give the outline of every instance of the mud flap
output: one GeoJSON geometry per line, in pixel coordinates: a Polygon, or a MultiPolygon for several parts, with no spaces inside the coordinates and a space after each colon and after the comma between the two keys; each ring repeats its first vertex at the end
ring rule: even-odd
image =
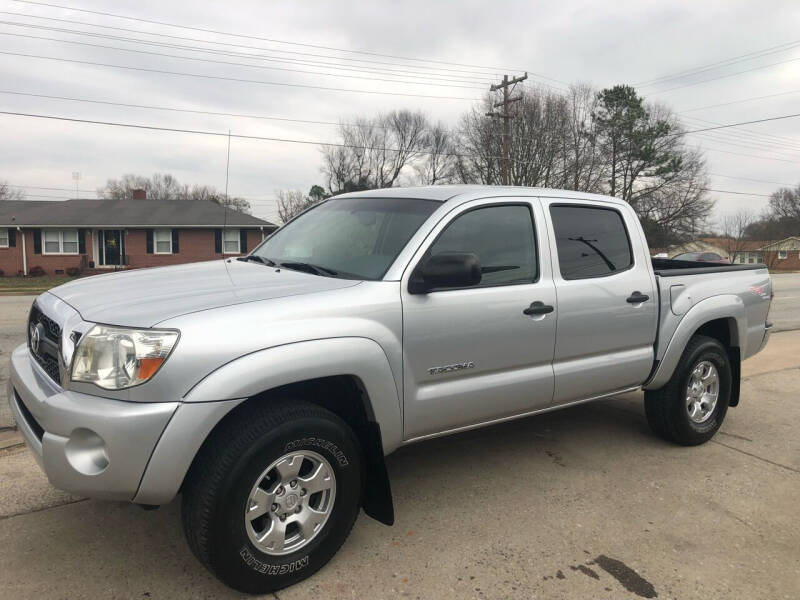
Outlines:
{"type": "Polygon", "coordinates": [[[365,513],[376,520],[387,525],[394,525],[394,514],[392,497],[389,478],[384,459],[381,431],[378,423],[370,421],[366,423],[365,472],[365,487],[363,495],[362,505],[365,513]]]}
{"type": "Polygon", "coordinates": [[[739,404],[740,394],[741,368],[741,360],[740,349],[737,347],[733,346],[728,348],[729,360],[731,365],[732,381],[730,401],[729,406],[734,407],[739,404]]]}

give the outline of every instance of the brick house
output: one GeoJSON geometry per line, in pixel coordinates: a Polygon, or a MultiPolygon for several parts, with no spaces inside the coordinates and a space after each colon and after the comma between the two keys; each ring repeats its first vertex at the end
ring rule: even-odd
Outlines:
{"type": "Polygon", "coordinates": [[[132,199],[120,200],[0,201],[0,270],[6,276],[30,273],[37,266],[48,274],[71,274],[75,268],[83,272],[149,267],[200,261],[244,254],[250,251],[278,226],[244,213],[228,209],[210,201],[176,200],[166,201],[145,199],[141,191],[132,199]]]}
{"type": "Polygon", "coordinates": [[[763,263],[773,271],[800,271],[800,237],[794,236],[778,241],[750,240],[738,240],[723,238],[702,238],[664,250],[670,257],[684,252],[713,252],[730,259],[734,264],[748,264],[763,263]]]}

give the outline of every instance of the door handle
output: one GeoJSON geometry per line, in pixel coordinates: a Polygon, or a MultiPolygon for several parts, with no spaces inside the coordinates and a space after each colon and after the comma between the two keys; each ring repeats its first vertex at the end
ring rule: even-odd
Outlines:
{"type": "Polygon", "coordinates": [[[551,305],[546,305],[540,301],[535,301],[527,308],[522,311],[522,313],[529,316],[544,315],[550,313],[554,311],[554,307],[551,305]]]}
{"type": "Polygon", "coordinates": [[[642,294],[638,291],[634,291],[626,300],[628,303],[635,304],[644,302],[650,299],[648,295],[642,294]]]}

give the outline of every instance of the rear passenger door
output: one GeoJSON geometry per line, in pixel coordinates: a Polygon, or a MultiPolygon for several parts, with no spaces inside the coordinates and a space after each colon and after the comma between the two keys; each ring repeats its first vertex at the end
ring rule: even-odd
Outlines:
{"type": "Polygon", "coordinates": [[[555,377],[554,405],[584,399],[638,385],[644,382],[652,368],[657,321],[657,291],[648,266],[637,262],[637,257],[649,256],[642,246],[644,242],[634,213],[607,202],[544,200],[545,208],[549,213],[550,235],[556,249],[553,268],[558,305],[557,334],[553,368],[555,377]]]}

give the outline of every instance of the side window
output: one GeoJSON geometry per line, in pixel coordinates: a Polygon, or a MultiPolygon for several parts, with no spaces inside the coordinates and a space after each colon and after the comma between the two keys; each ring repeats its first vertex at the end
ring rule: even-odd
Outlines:
{"type": "Polygon", "coordinates": [[[538,267],[532,215],[529,207],[521,205],[502,205],[476,209],[463,214],[450,223],[430,248],[427,254],[432,255],[444,253],[474,253],[480,261],[482,277],[480,287],[495,286],[536,281],[538,274],[538,267]]]}
{"type": "Polygon", "coordinates": [[[581,206],[552,205],[550,209],[555,235],[561,274],[564,279],[570,280],[605,276],[628,268],[634,263],[629,239],[621,216],[616,210],[581,206]]]}

